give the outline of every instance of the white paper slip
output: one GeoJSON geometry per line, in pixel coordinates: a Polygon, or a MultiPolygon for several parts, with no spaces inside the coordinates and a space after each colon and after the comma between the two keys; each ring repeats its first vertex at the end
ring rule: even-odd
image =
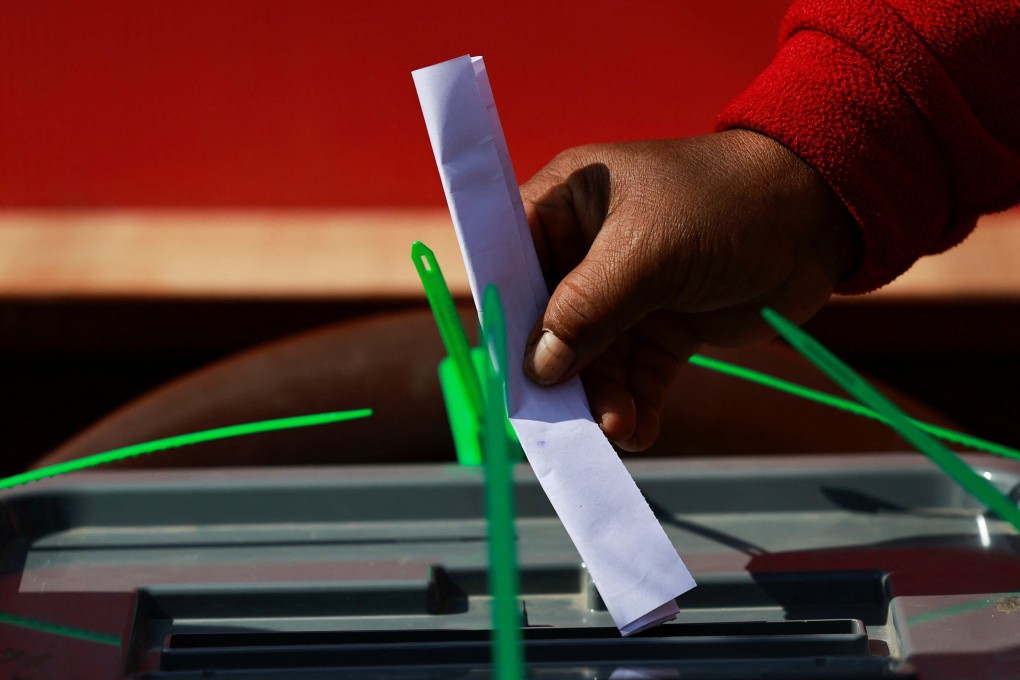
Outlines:
{"type": "Polygon", "coordinates": [[[476,307],[481,308],[482,292],[489,283],[498,286],[506,317],[510,419],[537,478],[579,552],[617,627],[624,636],[675,618],[678,611],[674,599],[696,584],[621,461],[592,417],[579,378],[555,387],[540,387],[526,378],[522,367],[526,339],[550,297],[538,261],[482,59],[465,56],[413,72],[413,76],[467,270],[476,307]]]}

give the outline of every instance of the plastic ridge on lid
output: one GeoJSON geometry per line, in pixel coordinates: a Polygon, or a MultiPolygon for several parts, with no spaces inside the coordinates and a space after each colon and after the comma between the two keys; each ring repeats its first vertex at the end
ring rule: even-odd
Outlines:
{"type": "Polygon", "coordinates": [[[763,308],[762,314],[766,321],[799,352],[854,397],[879,414],[890,426],[919,451],[927,456],[941,469],[964,489],[1020,532],[1020,509],[987,480],[976,472],[957,455],[939,443],[913,423],[908,416],[849,367],[803,330],[770,308],[763,308]]]}

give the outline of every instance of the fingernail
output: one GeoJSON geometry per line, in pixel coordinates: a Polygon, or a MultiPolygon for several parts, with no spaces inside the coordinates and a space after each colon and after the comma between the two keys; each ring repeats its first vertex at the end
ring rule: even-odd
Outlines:
{"type": "Polygon", "coordinates": [[[535,376],[540,384],[548,385],[556,382],[568,371],[575,361],[576,355],[572,349],[550,331],[544,331],[534,349],[532,363],[535,376]]]}
{"type": "Polygon", "coordinates": [[[632,437],[622,441],[617,440],[613,442],[617,447],[626,452],[631,453],[635,453],[642,450],[636,445],[636,440],[632,437]]]}

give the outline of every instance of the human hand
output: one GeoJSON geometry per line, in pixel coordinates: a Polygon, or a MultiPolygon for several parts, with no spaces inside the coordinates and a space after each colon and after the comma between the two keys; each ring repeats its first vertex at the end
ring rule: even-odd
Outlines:
{"type": "Polygon", "coordinates": [[[539,384],[555,384],[580,372],[593,414],[606,436],[624,450],[639,451],[651,445],[658,435],[663,397],[679,368],[702,343],[725,347],[761,342],[774,335],[760,317],[760,308],[768,305],[799,324],[808,319],[829,299],[835,285],[854,267],[860,249],[856,226],[839,199],[814,170],[777,142],[752,131],[735,130],[688,139],[584,146],[564,151],[520,189],[535,242],[552,297],[528,339],[524,371],[539,384]]]}

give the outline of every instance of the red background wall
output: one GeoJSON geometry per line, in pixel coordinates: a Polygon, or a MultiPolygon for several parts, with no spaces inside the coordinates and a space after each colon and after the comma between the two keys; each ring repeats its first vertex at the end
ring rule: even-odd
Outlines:
{"type": "Polygon", "coordinates": [[[412,69],[466,53],[485,56],[520,181],[525,179],[560,149],[585,142],[689,135],[710,131],[716,113],[767,64],[774,50],[779,22],[788,0],[611,2],[528,0],[502,3],[447,0],[430,3],[400,2],[281,1],[67,2],[37,0],[0,3],[0,206],[418,206],[442,204],[442,195],[410,76],[412,69]]]}

